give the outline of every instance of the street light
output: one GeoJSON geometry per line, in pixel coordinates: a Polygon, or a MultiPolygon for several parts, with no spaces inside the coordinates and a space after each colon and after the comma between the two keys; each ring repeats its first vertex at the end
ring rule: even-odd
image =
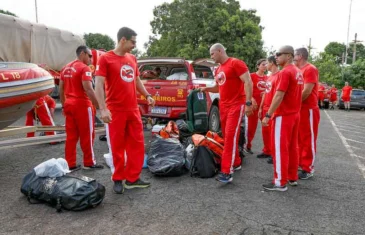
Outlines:
{"type": "Polygon", "coordinates": [[[350,26],[351,14],[352,4],[352,0],[350,0],[350,4],[349,15],[348,25],[347,38],[346,48],[345,57],[345,64],[347,64],[348,49],[349,45],[349,36],[350,26]]]}
{"type": "Polygon", "coordinates": [[[38,23],[38,18],[37,5],[37,0],[35,0],[35,7],[36,19],[36,23],[38,23]]]}

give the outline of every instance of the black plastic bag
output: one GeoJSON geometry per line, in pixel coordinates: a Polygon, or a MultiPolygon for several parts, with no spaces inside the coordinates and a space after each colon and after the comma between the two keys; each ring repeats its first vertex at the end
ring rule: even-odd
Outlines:
{"type": "Polygon", "coordinates": [[[62,207],[67,210],[78,211],[95,207],[103,201],[105,194],[105,187],[91,178],[83,176],[77,177],[67,175],[60,177],[53,178],[49,177],[38,177],[34,170],[23,178],[23,181],[21,187],[21,191],[27,198],[29,202],[33,204],[32,199],[39,201],[48,203],[56,207],[57,211],[60,212],[62,207]]]}
{"type": "Polygon", "coordinates": [[[148,156],[147,164],[150,171],[154,174],[160,176],[180,176],[186,172],[184,165],[185,165],[185,159],[184,148],[181,143],[177,139],[173,138],[164,139],[157,135],[155,139],[151,144],[148,156]]]}

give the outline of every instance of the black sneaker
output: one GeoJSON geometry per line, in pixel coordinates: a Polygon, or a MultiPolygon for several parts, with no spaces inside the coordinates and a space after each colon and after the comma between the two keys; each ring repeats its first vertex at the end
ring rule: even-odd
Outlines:
{"type": "Polygon", "coordinates": [[[273,164],[273,160],[271,156],[270,156],[267,161],[268,164],[273,164]]]}
{"type": "Polygon", "coordinates": [[[71,172],[76,171],[81,169],[81,165],[77,165],[73,167],[70,167],[69,169],[71,172]]]}
{"type": "Polygon", "coordinates": [[[287,189],[286,185],[284,186],[276,186],[275,184],[271,183],[267,184],[264,184],[263,187],[265,190],[274,191],[279,191],[283,192],[288,190],[287,189]]]}
{"type": "Polygon", "coordinates": [[[123,181],[114,181],[113,191],[118,194],[123,194],[124,192],[124,190],[123,181]]]}
{"type": "Polygon", "coordinates": [[[227,174],[220,172],[216,178],[216,180],[223,183],[227,183],[232,182],[233,178],[231,174],[227,174]]]}
{"type": "Polygon", "coordinates": [[[289,180],[288,183],[290,186],[298,186],[298,182],[297,181],[293,181],[289,180]]]}
{"type": "Polygon", "coordinates": [[[262,154],[258,154],[257,157],[258,158],[267,158],[271,157],[271,156],[264,153],[260,153],[262,154]]]}
{"type": "Polygon", "coordinates": [[[248,148],[244,148],[244,152],[248,154],[253,154],[252,150],[248,148]]]}
{"type": "Polygon", "coordinates": [[[126,180],[125,184],[125,188],[127,189],[140,188],[146,188],[150,186],[150,182],[146,182],[140,179],[136,180],[136,181],[132,183],[126,180]]]}
{"type": "Polygon", "coordinates": [[[299,179],[304,180],[306,180],[314,176],[313,173],[305,172],[307,171],[302,171],[302,172],[298,174],[299,179]]]}
{"type": "Polygon", "coordinates": [[[234,171],[238,171],[242,169],[241,165],[237,165],[239,166],[234,166],[233,169],[234,171]]]}
{"type": "Polygon", "coordinates": [[[83,169],[87,170],[94,169],[102,169],[105,167],[103,165],[99,164],[95,164],[91,166],[83,166],[83,169]]]}

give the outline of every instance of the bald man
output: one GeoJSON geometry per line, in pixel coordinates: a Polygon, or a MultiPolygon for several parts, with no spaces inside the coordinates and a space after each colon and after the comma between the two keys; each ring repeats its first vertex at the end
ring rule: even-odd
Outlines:
{"type": "Polygon", "coordinates": [[[226,183],[233,181],[233,172],[241,169],[241,160],[239,156],[238,147],[240,125],[245,113],[248,117],[253,114],[252,105],[252,89],[253,89],[249,71],[245,63],[239,59],[228,57],[226,50],[222,44],[216,43],[210,49],[210,55],[213,60],[220,65],[215,72],[215,79],[216,83],[214,87],[209,87],[199,88],[203,91],[211,92],[215,93],[219,92],[220,96],[219,106],[220,112],[221,129],[224,137],[224,148],[222,157],[221,170],[216,179],[221,182],[226,183]]]}
{"type": "Polygon", "coordinates": [[[299,157],[298,148],[298,142],[299,116],[302,99],[303,76],[299,69],[293,64],[294,50],[292,46],[285,46],[280,48],[276,55],[277,64],[281,66],[282,70],[280,71],[276,80],[272,82],[271,92],[273,92],[274,96],[269,109],[262,121],[262,126],[268,126],[269,120],[272,119],[271,140],[271,144],[274,169],[274,179],[271,183],[262,185],[265,190],[278,191],[287,191],[287,183],[293,186],[297,185],[298,174],[297,173],[299,157]]]}
{"type": "Polygon", "coordinates": [[[319,76],[318,69],[307,61],[309,54],[307,48],[298,48],[295,52],[294,62],[301,71],[304,79],[304,88],[302,92],[302,104],[300,114],[299,137],[299,165],[302,170],[299,174],[299,179],[305,180],[313,177],[314,169],[314,163],[316,155],[316,147],[319,123],[320,119],[320,113],[317,100],[318,100],[318,96],[319,76]]]}

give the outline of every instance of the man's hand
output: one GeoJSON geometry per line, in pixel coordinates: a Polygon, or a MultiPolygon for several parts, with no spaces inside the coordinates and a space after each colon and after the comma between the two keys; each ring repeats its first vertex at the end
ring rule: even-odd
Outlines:
{"type": "Polygon", "coordinates": [[[155,105],[155,101],[150,95],[149,97],[148,95],[147,100],[148,105],[154,107],[155,105]]]}
{"type": "Polygon", "coordinates": [[[207,88],[208,87],[200,87],[198,88],[199,92],[205,92],[207,88]]]}
{"type": "Polygon", "coordinates": [[[249,116],[253,114],[253,109],[252,105],[250,106],[245,105],[245,112],[246,116],[249,116]]]}
{"type": "Polygon", "coordinates": [[[262,121],[262,126],[268,126],[268,123],[270,119],[268,117],[264,117],[262,121]]]}
{"type": "Polygon", "coordinates": [[[101,119],[102,119],[104,123],[110,123],[112,120],[111,114],[109,110],[107,109],[103,109],[101,110],[100,111],[101,115],[101,119]]]}
{"type": "Polygon", "coordinates": [[[262,109],[260,108],[258,112],[258,118],[261,119],[262,115],[262,109]]]}
{"type": "Polygon", "coordinates": [[[251,102],[252,102],[252,106],[253,110],[257,110],[258,109],[258,105],[255,99],[252,97],[251,102]]]}

